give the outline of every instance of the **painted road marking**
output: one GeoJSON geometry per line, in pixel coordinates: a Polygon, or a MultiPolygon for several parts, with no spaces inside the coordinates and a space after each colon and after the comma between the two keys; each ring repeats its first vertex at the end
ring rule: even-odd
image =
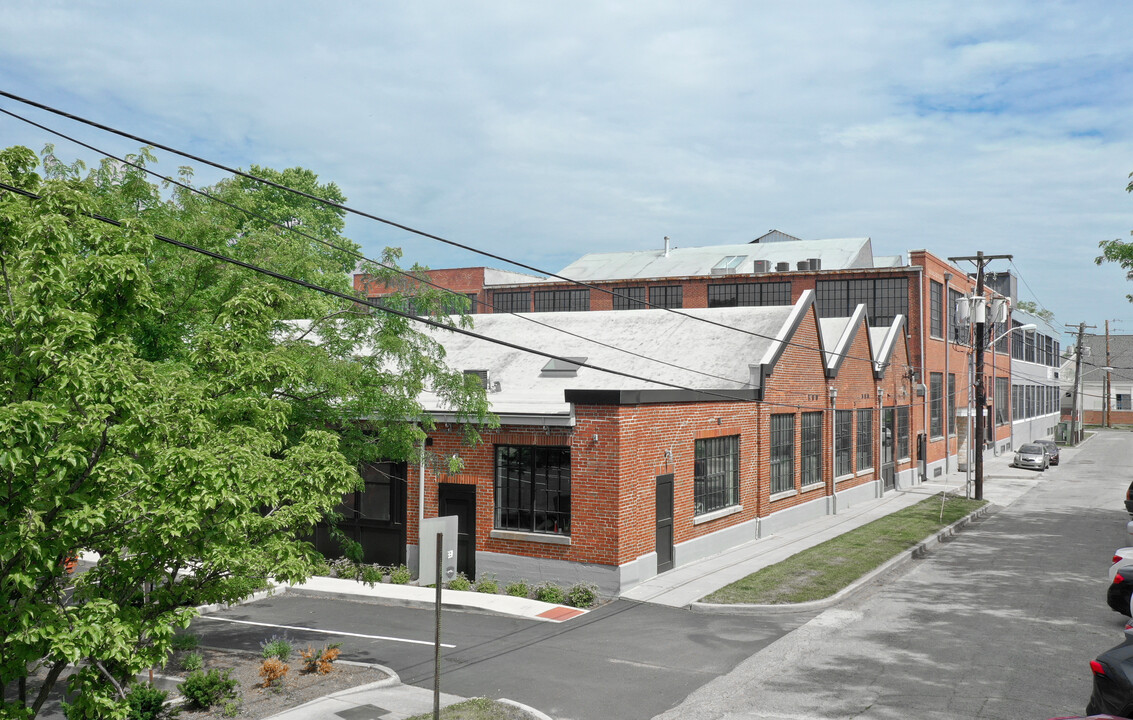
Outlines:
{"type": "MultiPolygon", "coordinates": [[[[203,615],[198,619],[218,621],[257,626],[300,631],[361,638],[433,646],[435,642],[431,641],[416,640],[387,636],[361,634],[341,631],[327,630],[306,627],[282,625],[225,618],[203,615]]],[[[454,649],[456,645],[441,643],[441,647],[454,649]]]]}

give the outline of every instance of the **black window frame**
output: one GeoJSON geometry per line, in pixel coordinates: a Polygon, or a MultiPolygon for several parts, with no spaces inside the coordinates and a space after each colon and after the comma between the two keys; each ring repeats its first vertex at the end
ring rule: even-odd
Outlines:
{"type": "Polygon", "coordinates": [[[835,410],[835,477],[852,475],[854,458],[853,453],[853,426],[854,414],[853,410],[835,410]]]}
{"type": "Polygon", "coordinates": [[[740,436],[734,435],[711,438],[697,439],[694,444],[694,515],[698,516],[740,505],[739,480],[740,457],[739,456],[740,436]]]}
{"type": "Polygon", "coordinates": [[[896,416],[895,420],[896,428],[896,460],[905,460],[910,458],[910,406],[898,406],[896,409],[896,416]]]}
{"type": "Polygon", "coordinates": [[[860,302],[865,304],[870,325],[874,327],[889,326],[897,315],[908,316],[908,277],[886,277],[881,278],[863,278],[848,280],[818,280],[815,286],[817,312],[820,318],[835,317],[849,317],[860,302]]]}
{"type": "Polygon", "coordinates": [[[567,446],[547,446],[499,444],[494,447],[494,468],[493,527],[499,530],[563,536],[569,536],[571,529],[571,448],[567,446]],[[540,477],[544,486],[540,490],[540,477]]]}
{"type": "Polygon", "coordinates": [[[533,292],[533,312],[578,312],[590,310],[590,289],[582,289],[566,289],[538,290],[533,292]]]}
{"type": "Polygon", "coordinates": [[[930,280],[929,294],[930,336],[934,338],[943,339],[943,284],[935,281],[930,280]]]}
{"type": "Polygon", "coordinates": [[[493,313],[521,313],[531,312],[531,300],[529,291],[519,291],[511,292],[495,291],[492,296],[492,309],[493,313]]]}
{"type": "Polygon", "coordinates": [[[860,472],[874,467],[873,439],[873,426],[874,412],[873,408],[858,408],[855,414],[857,452],[856,453],[856,470],[860,472]]]}
{"type": "Polygon", "coordinates": [[[646,294],[644,286],[629,286],[625,287],[613,287],[612,310],[633,310],[646,308],[646,304],[645,300],[646,294]]]}
{"type": "Polygon", "coordinates": [[[948,417],[947,424],[949,436],[956,436],[956,409],[957,405],[956,384],[956,373],[949,373],[947,380],[947,407],[948,417]]]}
{"type": "Polygon", "coordinates": [[[655,285],[649,287],[648,293],[650,306],[657,308],[667,308],[678,309],[683,308],[683,285],[655,285]]]}
{"type": "Polygon", "coordinates": [[[943,396],[944,388],[944,382],[943,373],[931,372],[929,380],[930,424],[930,438],[936,439],[944,437],[944,400],[943,396]]]}
{"type": "Polygon", "coordinates": [[[789,492],[795,490],[795,413],[777,413],[770,416],[769,473],[770,491],[772,495],[789,492]]]}
{"type": "Polygon", "coordinates": [[[804,487],[822,482],[822,461],[823,411],[802,412],[801,425],[800,454],[799,460],[800,468],[800,484],[804,487]]]}

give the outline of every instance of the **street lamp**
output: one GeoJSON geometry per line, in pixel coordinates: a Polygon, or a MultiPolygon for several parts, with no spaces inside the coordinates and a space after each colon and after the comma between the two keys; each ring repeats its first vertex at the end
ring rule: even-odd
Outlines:
{"type": "MultiPolygon", "coordinates": [[[[979,449],[975,451],[975,499],[983,499],[983,451],[984,439],[986,434],[984,413],[986,405],[986,394],[984,386],[984,362],[983,351],[985,347],[983,333],[983,321],[982,316],[977,322],[974,375],[975,379],[976,401],[974,439],[970,434],[968,444],[969,452],[973,451],[974,441],[978,441],[979,449]]],[[[989,344],[993,347],[1002,338],[1015,331],[1027,331],[1037,329],[1037,324],[1025,324],[1008,330],[991,340],[989,344]]],[[[995,354],[993,348],[993,374],[995,354]]]]}

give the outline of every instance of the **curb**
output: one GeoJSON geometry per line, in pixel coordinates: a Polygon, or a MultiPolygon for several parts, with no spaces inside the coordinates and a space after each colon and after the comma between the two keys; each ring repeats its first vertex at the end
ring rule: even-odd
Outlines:
{"type": "Polygon", "coordinates": [[[830,597],[808,602],[788,604],[729,604],[693,602],[686,607],[691,611],[708,614],[733,614],[737,615],[764,614],[784,614],[809,611],[821,611],[840,602],[877,578],[904,564],[920,558],[942,542],[956,535],[962,529],[972,522],[999,509],[996,505],[989,503],[946,527],[939,530],[911,548],[905,550],[853,582],[830,597]]]}
{"type": "Polygon", "coordinates": [[[505,698],[500,698],[496,701],[517,708],[527,713],[533,718],[537,720],[554,720],[550,716],[543,712],[522,703],[505,698]]]}
{"type": "Polygon", "coordinates": [[[267,589],[259,591],[234,603],[218,603],[196,606],[195,609],[199,615],[203,615],[218,612],[229,608],[236,607],[280,594],[288,592],[288,587],[274,585],[267,589]]]}

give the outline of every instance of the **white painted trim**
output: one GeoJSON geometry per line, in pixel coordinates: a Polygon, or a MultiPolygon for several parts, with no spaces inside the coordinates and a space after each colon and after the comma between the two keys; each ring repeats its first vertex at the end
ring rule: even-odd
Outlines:
{"type": "Polygon", "coordinates": [[[516,541],[571,546],[571,540],[570,536],[535,533],[516,531],[493,529],[490,533],[490,538],[495,539],[511,541],[516,541]]]}
{"type": "Polygon", "coordinates": [[[696,525],[736,514],[742,512],[744,506],[740,505],[735,505],[693,517],[693,525],[696,525]]]}

